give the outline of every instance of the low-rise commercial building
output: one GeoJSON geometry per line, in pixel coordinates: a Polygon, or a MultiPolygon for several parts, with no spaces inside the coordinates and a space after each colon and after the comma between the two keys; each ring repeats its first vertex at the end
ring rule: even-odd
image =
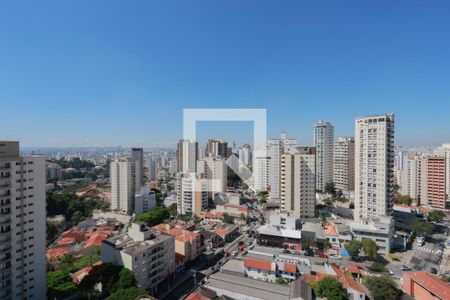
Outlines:
{"type": "Polygon", "coordinates": [[[393,238],[394,234],[394,220],[390,217],[379,217],[377,218],[368,219],[364,219],[357,221],[349,221],[348,223],[351,229],[354,238],[360,240],[364,238],[372,239],[376,243],[378,247],[378,252],[381,254],[388,254],[391,248],[393,238]]]}

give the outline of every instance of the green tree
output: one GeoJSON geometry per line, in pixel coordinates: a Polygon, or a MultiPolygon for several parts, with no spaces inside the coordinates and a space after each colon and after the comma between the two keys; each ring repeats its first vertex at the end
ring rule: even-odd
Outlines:
{"type": "Polygon", "coordinates": [[[371,259],[376,259],[378,254],[377,251],[378,251],[378,247],[374,241],[370,239],[364,238],[361,241],[362,248],[366,255],[371,259]]]}
{"type": "Polygon", "coordinates": [[[132,287],[124,289],[120,289],[115,292],[106,298],[106,300],[134,300],[139,296],[145,295],[148,293],[144,290],[142,290],[135,287],[132,287]]]}
{"type": "Polygon", "coordinates": [[[154,226],[164,222],[164,220],[168,219],[170,218],[170,214],[168,208],[156,207],[136,217],[136,220],[146,222],[148,226],[154,226]]]}
{"type": "Polygon", "coordinates": [[[54,242],[58,236],[58,231],[59,233],[58,226],[52,223],[48,222],[46,224],[47,231],[46,232],[46,236],[47,244],[50,244],[54,242]]]}
{"type": "Polygon", "coordinates": [[[275,283],[282,285],[288,285],[288,283],[284,278],[280,277],[278,277],[277,279],[276,277],[275,283]]]}
{"type": "Polygon", "coordinates": [[[424,236],[432,234],[434,230],[434,226],[433,224],[418,220],[414,220],[411,222],[411,226],[414,233],[418,236],[424,236]]]}
{"type": "Polygon", "coordinates": [[[352,258],[357,258],[359,255],[362,245],[360,241],[356,240],[351,240],[350,242],[346,243],[345,247],[346,249],[349,253],[352,258]]]}
{"type": "Polygon", "coordinates": [[[48,299],[63,299],[74,293],[76,290],[76,286],[73,282],[67,270],[62,271],[47,272],[47,293],[48,299]]]}
{"type": "Polygon", "coordinates": [[[394,203],[400,204],[411,205],[412,201],[412,198],[408,196],[398,196],[393,199],[394,203]]]}
{"type": "Polygon", "coordinates": [[[365,277],[364,282],[366,286],[369,290],[374,300],[395,300],[400,298],[402,294],[402,291],[398,289],[396,284],[392,280],[392,279],[385,275],[381,276],[369,276],[365,277]]]}
{"type": "Polygon", "coordinates": [[[334,197],[336,194],[335,186],[333,182],[330,182],[325,185],[325,192],[328,194],[332,195],[334,197]]]}
{"type": "Polygon", "coordinates": [[[223,223],[224,222],[230,224],[234,224],[234,218],[232,217],[227,213],[223,213],[222,216],[223,223]]]}
{"type": "Polygon", "coordinates": [[[315,284],[312,285],[313,288],[317,296],[325,298],[329,300],[344,300],[345,298],[345,294],[341,283],[336,279],[332,277],[326,277],[321,280],[315,284]]]}
{"type": "Polygon", "coordinates": [[[444,219],[445,215],[446,214],[442,211],[438,210],[432,210],[428,215],[428,220],[432,222],[440,222],[444,219]]]}
{"type": "Polygon", "coordinates": [[[393,190],[394,194],[398,194],[400,187],[398,184],[394,184],[393,186],[393,190]]]}
{"type": "Polygon", "coordinates": [[[375,272],[386,272],[387,270],[385,266],[381,263],[377,262],[373,262],[371,266],[370,265],[369,269],[375,272]]]}

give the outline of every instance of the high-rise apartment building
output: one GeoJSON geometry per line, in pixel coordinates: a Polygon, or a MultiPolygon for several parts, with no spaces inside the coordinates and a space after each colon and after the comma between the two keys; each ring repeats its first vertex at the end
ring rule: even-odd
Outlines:
{"type": "Polygon", "coordinates": [[[146,187],[142,186],[138,192],[137,190],[135,196],[134,200],[135,206],[134,211],[136,215],[138,215],[148,211],[153,208],[156,207],[156,196],[155,192],[146,187]]]}
{"type": "Polygon", "coordinates": [[[191,214],[199,216],[201,211],[206,209],[208,206],[208,184],[207,180],[202,180],[196,179],[194,175],[192,177],[187,174],[184,174],[184,177],[180,175],[177,179],[177,208],[179,213],[184,214],[191,214]]]}
{"type": "Polygon", "coordinates": [[[337,140],[334,144],[334,170],[333,181],[335,185],[335,190],[348,191],[354,191],[354,182],[355,184],[354,175],[355,170],[354,165],[355,165],[354,161],[355,157],[354,146],[354,139],[350,137],[344,137],[337,140]]]}
{"type": "Polygon", "coordinates": [[[436,154],[444,156],[446,161],[445,174],[446,172],[446,189],[447,199],[449,199],[450,197],[450,143],[448,144],[444,144],[436,151],[435,152],[436,154]]]}
{"type": "Polygon", "coordinates": [[[217,193],[222,193],[226,191],[227,185],[227,166],[224,159],[210,155],[197,162],[197,174],[201,178],[207,180],[208,184],[208,190],[210,194],[210,198],[214,200],[214,195],[217,193]]]}
{"type": "Polygon", "coordinates": [[[423,196],[427,204],[435,208],[444,209],[446,208],[446,181],[447,183],[446,174],[446,160],[445,156],[438,155],[434,155],[425,158],[427,179],[426,190],[426,196],[423,196]]]}
{"type": "Polygon", "coordinates": [[[314,125],[314,145],[316,148],[316,189],[323,192],[325,191],[325,186],[329,183],[333,182],[333,173],[334,133],[334,128],[329,122],[320,121],[314,125]]]}
{"type": "Polygon", "coordinates": [[[140,187],[144,184],[144,160],[143,149],[141,148],[132,148],[131,151],[131,157],[135,162],[135,191],[139,191],[140,187]]]}
{"type": "Polygon", "coordinates": [[[281,197],[280,206],[281,210],[291,212],[297,217],[314,217],[315,207],[315,177],[315,148],[311,147],[291,147],[293,148],[288,148],[281,158],[281,197]]]}
{"type": "Polygon", "coordinates": [[[205,157],[212,155],[214,157],[220,157],[224,159],[227,159],[231,154],[231,148],[228,147],[228,143],[227,142],[223,140],[213,139],[209,139],[207,144],[206,147],[205,157]]]}
{"type": "Polygon", "coordinates": [[[249,166],[251,164],[252,160],[252,154],[251,147],[249,144],[245,144],[243,147],[239,148],[238,153],[239,159],[245,166],[249,166]]]}
{"type": "Polygon", "coordinates": [[[180,140],[177,147],[178,167],[178,172],[185,173],[196,173],[196,166],[198,158],[198,143],[192,140],[180,140]]]}
{"type": "Polygon", "coordinates": [[[110,167],[111,196],[111,209],[119,211],[125,213],[132,213],[134,206],[134,198],[136,190],[135,177],[135,159],[128,157],[122,157],[115,160],[111,162],[110,167]]]}
{"type": "Polygon", "coordinates": [[[158,176],[160,164],[159,156],[156,154],[151,154],[146,158],[147,176],[149,181],[156,181],[158,180],[158,176]]]}
{"type": "Polygon", "coordinates": [[[268,175],[269,191],[269,195],[271,199],[280,199],[280,171],[281,157],[286,149],[297,145],[297,139],[288,139],[286,133],[282,132],[279,139],[272,139],[268,140],[268,157],[270,157],[268,168],[269,170],[268,175]]]}
{"type": "Polygon", "coordinates": [[[254,188],[256,192],[267,191],[269,184],[269,166],[270,156],[268,155],[268,151],[265,147],[262,149],[258,149],[254,151],[253,164],[253,180],[254,188]]]}
{"type": "Polygon", "coordinates": [[[45,161],[44,157],[30,156],[24,157],[19,155],[19,142],[0,141],[0,299],[46,299],[46,243],[46,209],[45,190],[46,176],[45,161]]]}
{"type": "Polygon", "coordinates": [[[375,115],[364,117],[356,118],[355,123],[355,219],[364,219],[375,216],[392,215],[393,197],[394,173],[394,114],[388,114],[386,115],[375,115]]]}

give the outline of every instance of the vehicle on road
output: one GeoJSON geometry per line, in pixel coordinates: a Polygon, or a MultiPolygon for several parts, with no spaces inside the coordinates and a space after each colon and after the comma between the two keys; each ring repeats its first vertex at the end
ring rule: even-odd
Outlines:
{"type": "Polygon", "coordinates": [[[238,255],[238,251],[233,251],[232,254],[232,256],[237,256],[238,255]]]}
{"type": "Polygon", "coordinates": [[[403,271],[408,271],[413,270],[411,268],[405,265],[401,265],[400,267],[399,265],[399,269],[403,271]]]}

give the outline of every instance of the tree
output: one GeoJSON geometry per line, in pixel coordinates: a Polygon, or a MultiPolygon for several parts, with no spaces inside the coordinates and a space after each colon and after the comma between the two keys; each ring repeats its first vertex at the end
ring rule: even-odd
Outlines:
{"type": "Polygon", "coordinates": [[[282,285],[287,285],[288,283],[284,278],[280,277],[278,277],[277,279],[276,277],[275,283],[282,285]]]}
{"type": "Polygon", "coordinates": [[[321,280],[315,284],[312,285],[313,288],[317,296],[325,298],[329,300],[344,300],[345,298],[345,294],[341,283],[336,279],[332,277],[326,277],[321,280]]]}
{"type": "Polygon", "coordinates": [[[381,263],[377,262],[373,262],[371,266],[370,265],[369,269],[375,272],[386,272],[387,270],[385,266],[381,263]]]}
{"type": "Polygon", "coordinates": [[[67,270],[63,271],[47,272],[47,295],[48,299],[63,299],[73,294],[76,290],[76,286],[73,282],[67,270]]]}
{"type": "Polygon", "coordinates": [[[418,220],[414,220],[411,222],[411,226],[414,233],[418,236],[424,236],[432,234],[432,233],[434,230],[434,226],[433,224],[418,220]]]}
{"type": "Polygon", "coordinates": [[[394,184],[393,186],[393,190],[394,194],[398,194],[400,187],[398,184],[394,184]]]}
{"type": "Polygon", "coordinates": [[[374,241],[370,239],[364,238],[361,241],[362,248],[366,255],[371,259],[373,259],[377,258],[378,252],[377,254],[378,247],[374,241]]]}
{"type": "Polygon", "coordinates": [[[356,240],[352,240],[346,244],[345,247],[346,249],[349,253],[352,258],[357,258],[359,255],[362,245],[360,241],[356,240]]]}
{"type": "Polygon", "coordinates": [[[132,288],[120,289],[118,290],[105,299],[108,300],[133,300],[137,299],[137,297],[148,294],[145,290],[142,290],[135,287],[130,287],[132,288]]]}
{"type": "Polygon", "coordinates": [[[336,194],[335,186],[333,182],[330,182],[325,185],[325,192],[328,194],[332,195],[334,197],[336,194]]]}
{"type": "Polygon", "coordinates": [[[445,215],[446,214],[442,211],[438,210],[432,210],[428,215],[428,220],[432,222],[440,222],[444,219],[445,215]]]}
{"type": "Polygon", "coordinates": [[[224,222],[230,224],[234,224],[234,218],[232,217],[227,213],[223,213],[222,216],[223,223],[224,222]]]}
{"type": "Polygon", "coordinates": [[[385,275],[381,276],[367,276],[364,281],[365,285],[369,290],[374,300],[394,300],[399,299],[402,294],[402,291],[398,289],[395,282],[391,281],[393,280],[385,275]]]}
{"type": "Polygon", "coordinates": [[[156,207],[142,214],[137,216],[136,219],[138,221],[146,222],[148,226],[154,226],[164,222],[164,220],[169,219],[170,215],[168,208],[156,207]]]}
{"type": "Polygon", "coordinates": [[[411,197],[407,196],[398,196],[393,199],[394,203],[399,204],[411,205],[412,201],[411,197]]]}
{"type": "Polygon", "coordinates": [[[58,236],[58,226],[50,222],[47,222],[46,224],[47,230],[46,234],[47,232],[46,239],[48,244],[50,244],[55,241],[58,236]]]}

